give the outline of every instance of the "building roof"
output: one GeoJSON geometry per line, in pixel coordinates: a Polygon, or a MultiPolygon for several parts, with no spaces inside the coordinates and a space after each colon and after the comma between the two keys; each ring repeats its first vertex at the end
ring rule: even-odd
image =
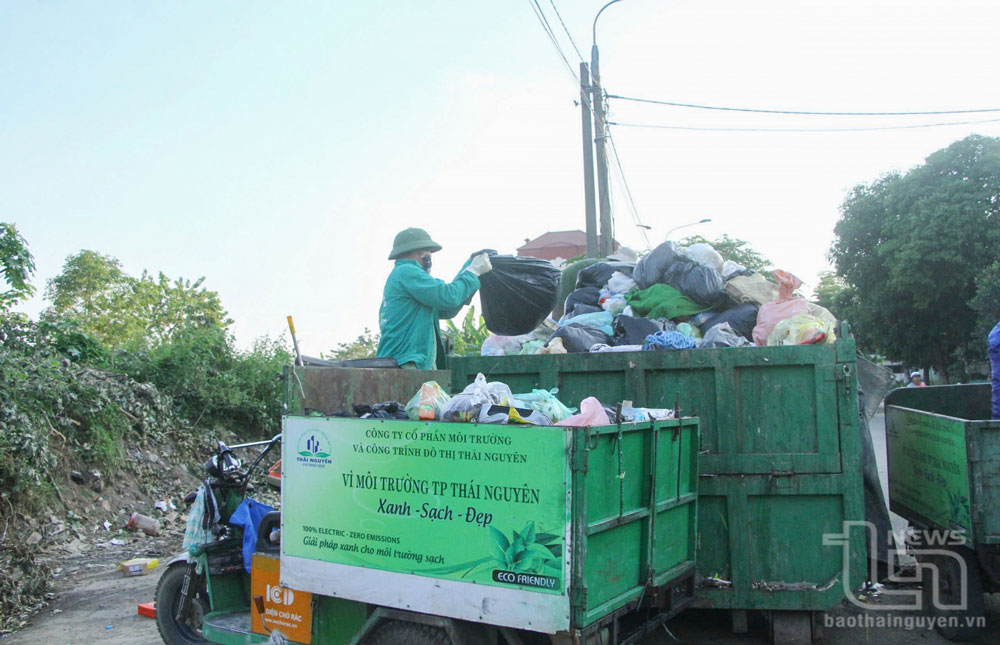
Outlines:
{"type": "Polygon", "coordinates": [[[538,250],[553,247],[575,246],[586,247],[586,232],[578,230],[547,232],[533,240],[526,240],[525,244],[517,249],[520,252],[538,250]]]}

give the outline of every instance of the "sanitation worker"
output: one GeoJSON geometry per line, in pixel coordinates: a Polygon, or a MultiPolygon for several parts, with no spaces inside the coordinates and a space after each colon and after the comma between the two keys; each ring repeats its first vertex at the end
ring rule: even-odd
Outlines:
{"type": "Polygon", "coordinates": [[[905,387],[925,387],[926,385],[923,380],[921,371],[915,371],[910,374],[910,381],[905,387]]]}
{"type": "Polygon", "coordinates": [[[376,357],[393,357],[403,369],[435,369],[439,342],[439,320],[453,318],[463,306],[468,304],[480,285],[479,277],[492,269],[488,254],[480,253],[470,259],[451,283],[430,276],[432,254],[443,248],[431,239],[427,232],[418,228],[408,228],[397,234],[388,259],[396,262],[386,282],[379,314],[380,339],[376,357]]]}

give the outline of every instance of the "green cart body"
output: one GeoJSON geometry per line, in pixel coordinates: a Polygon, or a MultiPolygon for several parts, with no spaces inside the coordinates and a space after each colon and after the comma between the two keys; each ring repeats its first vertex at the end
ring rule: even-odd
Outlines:
{"type": "MultiPolygon", "coordinates": [[[[595,427],[543,427],[329,417],[352,404],[409,398],[426,379],[448,380],[448,372],[300,367],[286,370],[286,414],[283,420],[280,585],[313,595],[312,643],[356,643],[387,621],[400,620],[441,627],[454,642],[494,642],[498,629],[513,638],[520,630],[553,635],[558,642],[625,642],[626,627],[633,636],[652,630],[693,602],[696,547],[699,419],[687,418],[595,427]]],[[[266,636],[249,634],[248,591],[234,587],[205,618],[204,634],[219,643],[267,642],[266,636]]]]}
{"type": "MultiPolygon", "coordinates": [[[[855,344],[844,325],[844,335],[833,344],[805,346],[726,348],[655,352],[572,354],[567,355],[449,358],[452,390],[460,390],[480,372],[509,385],[514,392],[558,388],[559,399],[574,403],[594,394],[607,403],[630,399],[637,406],[672,409],[677,401],[682,414],[699,417],[701,429],[697,566],[699,576],[695,607],[810,612],[828,610],[845,599],[845,587],[860,585],[866,573],[864,530],[845,531],[845,522],[864,521],[855,344]],[[843,540],[824,541],[824,536],[844,534],[843,540]]],[[[734,628],[745,627],[745,612],[734,613],[734,628]]]]}
{"type": "Polygon", "coordinates": [[[986,587],[1000,590],[1000,420],[990,420],[990,384],[972,384],[897,389],[888,395],[885,402],[888,458],[890,509],[918,528],[958,534],[976,551],[986,587]]]}

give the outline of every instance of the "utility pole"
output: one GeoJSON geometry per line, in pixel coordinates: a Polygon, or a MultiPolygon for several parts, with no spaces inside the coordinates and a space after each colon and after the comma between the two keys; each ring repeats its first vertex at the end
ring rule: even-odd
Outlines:
{"type": "Polygon", "coordinates": [[[591,72],[592,70],[591,97],[595,122],[595,137],[597,176],[600,199],[600,236],[599,252],[602,257],[607,257],[613,253],[613,236],[612,225],[606,147],[607,126],[606,126],[602,91],[600,82],[598,49],[595,42],[592,49],[591,72]]]}
{"type": "Polygon", "coordinates": [[[587,63],[581,61],[580,66],[581,100],[585,202],[586,228],[586,245],[588,258],[599,258],[596,204],[594,178],[593,136],[592,131],[590,71],[587,63]]]}

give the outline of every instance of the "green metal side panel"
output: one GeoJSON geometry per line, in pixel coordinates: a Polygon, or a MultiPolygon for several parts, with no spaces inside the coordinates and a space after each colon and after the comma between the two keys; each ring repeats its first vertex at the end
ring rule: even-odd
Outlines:
{"type": "Polygon", "coordinates": [[[982,544],[1000,544],[1000,421],[990,420],[991,387],[988,383],[899,389],[890,393],[886,400],[886,420],[889,461],[890,506],[893,511],[921,525],[963,531],[972,541],[982,544]]]}
{"type": "MultiPolygon", "coordinates": [[[[451,363],[453,392],[463,389],[481,371],[492,380],[507,382],[515,393],[538,388],[559,388],[559,399],[572,406],[593,395],[609,405],[625,399],[646,407],[673,407],[678,400],[682,415],[698,416],[701,426],[698,497],[697,573],[731,583],[719,588],[700,586],[696,606],[755,609],[829,609],[844,598],[843,579],[864,580],[864,535],[859,531],[851,532],[848,571],[844,571],[842,546],[823,546],[824,533],[842,533],[842,522],[864,520],[859,419],[854,340],[846,336],[833,345],[703,349],[686,351],[542,356],[454,358],[451,363]]],[[[619,500],[605,490],[601,502],[618,505],[619,500]]]]}
{"type": "Polygon", "coordinates": [[[682,420],[581,429],[574,443],[576,469],[573,478],[574,515],[573,521],[575,560],[579,565],[574,577],[574,626],[582,628],[639,599],[653,587],[663,585],[694,569],[695,550],[698,419],[688,418],[682,420]]]}
{"type": "Polygon", "coordinates": [[[449,372],[393,369],[345,368],[287,366],[284,371],[284,398],[287,414],[306,414],[306,409],[316,411],[326,415],[332,415],[342,410],[350,410],[356,404],[370,404],[394,400],[405,404],[420,388],[421,384],[427,381],[436,381],[444,388],[448,388],[449,372]]]}
{"type": "Polygon", "coordinates": [[[368,605],[343,599],[324,596],[314,596],[313,644],[333,645],[345,645],[353,639],[368,617],[369,611],[368,605]]]}

